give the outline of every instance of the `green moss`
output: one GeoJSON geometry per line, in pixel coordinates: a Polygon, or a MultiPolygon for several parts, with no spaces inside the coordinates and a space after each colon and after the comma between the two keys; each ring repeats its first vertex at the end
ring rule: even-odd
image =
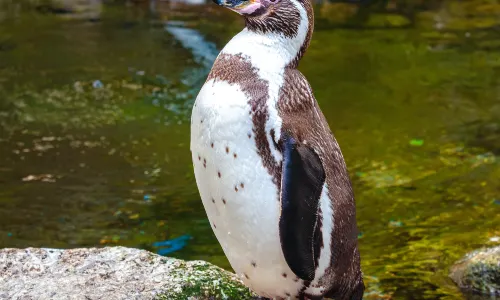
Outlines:
{"type": "Polygon", "coordinates": [[[189,298],[200,299],[252,299],[255,295],[241,282],[233,275],[219,268],[203,262],[197,262],[197,264],[188,266],[186,263],[182,263],[171,274],[173,282],[177,282],[176,286],[169,286],[168,290],[165,294],[158,295],[157,299],[180,300],[184,300],[189,298]]]}

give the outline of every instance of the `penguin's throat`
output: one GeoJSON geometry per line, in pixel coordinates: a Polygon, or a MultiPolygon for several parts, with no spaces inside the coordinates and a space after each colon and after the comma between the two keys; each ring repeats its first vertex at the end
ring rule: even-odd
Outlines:
{"type": "Polygon", "coordinates": [[[259,55],[264,55],[266,60],[279,60],[286,65],[283,67],[297,67],[299,60],[301,59],[309,45],[313,30],[313,13],[312,8],[307,1],[301,2],[294,0],[285,0],[265,14],[258,16],[246,18],[246,28],[229,43],[236,42],[236,47],[241,49],[240,54],[246,55],[252,57],[259,55]]]}

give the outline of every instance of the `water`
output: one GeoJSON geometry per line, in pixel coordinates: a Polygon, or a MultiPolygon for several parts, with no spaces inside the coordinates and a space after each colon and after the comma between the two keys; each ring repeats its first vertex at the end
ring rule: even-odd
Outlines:
{"type": "MultiPolygon", "coordinates": [[[[153,242],[190,235],[186,247],[171,255],[186,259],[202,259],[230,268],[210,228],[195,185],[189,149],[189,114],[194,98],[219,50],[242,26],[241,19],[216,7],[196,1],[189,5],[179,1],[136,4],[90,2],[79,7],[79,13],[71,13],[71,1],[67,1],[62,11],[46,7],[36,9],[31,3],[4,0],[0,5],[0,247],[57,247],[61,248],[121,245],[158,251],[153,242]]],[[[357,11],[349,4],[324,4],[317,8],[317,29],[310,49],[299,67],[312,84],[316,96],[343,150],[355,188],[363,268],[372,298],[389,297],[396,299],[464,299],[447,276],[449,266],[467,252],[478,247],[498,245],[500,233],[500,166],[500,51],[500,3],[493,1],[431,1],[424,5],[407,1],[400,8],[388,3],[388,12],[380,10],[381,2],[357,11]]]]}

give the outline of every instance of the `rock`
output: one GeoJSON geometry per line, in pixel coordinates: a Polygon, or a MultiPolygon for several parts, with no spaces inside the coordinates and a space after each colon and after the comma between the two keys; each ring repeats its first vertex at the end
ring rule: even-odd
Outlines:
{"type": "Polygon", "coordinates": [[[79,249],[64,250],[31,248],[25,249],[0,249],[0,299],[110,299],[166,299],[170,300],[183,299],[252,299],[253,295],[236,276],[220,268],[203,261],[194,261],[188,262],[176,259],[163,257],[143,250],[119,247],[79,249]]]}
{"type": "Polygon", "coordinates": [[[372,13],[369,17],[364,26],[378,28],[396,28],[403,27],[411,25],[411,21],[407,17],[400,15],[396,14],[382,13],[372,13]]]}
{"type": "Polygon", "coordinates": [[[471,31],[477,34],[479,30],[496,28],[500,22],[498,15],[500,12],[500,5],[497,1],[479,0],[472,0],[468,1],[443,1],[440,9],[429,11],[421,11],[417,13],[417,24],[421,27],[429,29],[433,27],[438,30],[465,31],[471,31]]]}
{"type": "Polygon", "coordinates": [[[358,6],[354,4],[348,3],[336,3],[326,2],[321,5],[319,12],[319,17],[324,19],[333,24],[342,24],[346,23],[354,16],[355,16],[358,10],[358,6]]]}
{"type": "Polygon", "coordinates": [[[454,265],[451,269],[450,277],[460,288],[466,291],[471,292],[494,296],[496,295],[500,295],[500,246],[487,249],[481,249],[468,254],[454,265]]]}
{"type": "Polygon", "coordinates": [[[66,19],[81,19],[98,20],[102,12],[102,0],[44,0],[40,1],[34,1],[37,10],[44,13],[51,13],[57,15],[65,16],[66,19]]]}

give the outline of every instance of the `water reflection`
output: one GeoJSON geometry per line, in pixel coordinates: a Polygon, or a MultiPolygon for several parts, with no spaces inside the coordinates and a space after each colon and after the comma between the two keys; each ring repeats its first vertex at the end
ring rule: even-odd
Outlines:
{"type": "Polygon", "coordinates": [[[198,90],[208,73],[219,52],[216,46],[213,42],[208,42],[202,34],[197,30],[184,27],[184,22],[179,22],[169,21],[165,27],[166,31],[173,35],[182,45],[186,49],[190,50],[194,57],[196,62],[203,67],[196,69],[192,69],[186,72],[182,81],[185,84],[194,87],[197,95],[198,90]]]}

